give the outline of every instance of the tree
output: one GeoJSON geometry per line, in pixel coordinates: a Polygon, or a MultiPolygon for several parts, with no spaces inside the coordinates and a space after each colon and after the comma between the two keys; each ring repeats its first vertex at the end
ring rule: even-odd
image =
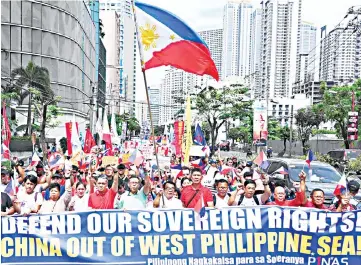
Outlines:
{"type": "Polygon", "coordinates": [[[127,130],[126,134],[129,131],[132,136],[133,131],[134,132],[139,134],[141,129],[140,124],[139,126],[139,122],[133,115],[132,117],[129,113],[126,113],[119,115],[119,117],[122,123],[125,122],[127,122],[127,130]]]}
{"type": "Polygon", "coordinates": [[[155,127],[154,125],[154,134],[160,136],[158,135],[162,135],[164,132],[165,125],[164,127],[164,125],[158,126],[160,125],[156,125],[155,127]]]}
{"type": "Polygon", "coordinates": [[[216,140],[218,136],[218,132],[222,125],[226,122],[228,118],[240,119],[241,121],[245,117],[247,113],[251,108],[252,102],[243,100],[243,96],[249,90],[239,85],[233,85],[229,87],[224,87],[221,89],[216,89],[212,87],[207,87],[194,97],[195,108],[198,112],[198,115],[202,117],[208,124],[210,128],[210,136],[212,155],[214,152],[214,147],[216,144],[216,140]]]}
{"type": "Polygon", "coordinates": [[[297,127],[298,137],[302,144],[304,154],[307,152],[306,147],[306,141],[307,143],[312,132],[312,129],[319,126],[319,124],[325,121],[325,117],[323,113],[320,109],[308,107],[307,108],[303,108],[299,109],[295,115],[296,125],[297,127]]]}
{"type": "Polygon", "coordinates": [[[280,134],[281,128],[278,121],[275,119],[270,118],[269,120],[268,118],[268,139],[271,140],[279,140],[280,138],[280,134]]]}
{"type": "MultiPolygon", "coordinates": [[[[338,136],[343,138],[346,150],[350,148],[350,144],[347,138],[348,114],[352,109],[352,93],[355,93],[355,97],[358,102],[361,102],[361,80],[356,80],[353,85],[340,86],[336,86],[332,88],[325,88],[322,101],[316,106],[317,109],[322,110],[325,114],[326,119],[330,121],[335,123],[335,127],[338,136]]],[[[359,104],[355,104],[355,111],[361,113],[361,104],[357,103],[359,104]]]]}
{"type": "Polygon", "coordinates": [[[11,73],[12,80],[15,80],[14,86],[14,90],[18,95],[19,104],[22,104],[24,99],[29,96],[28,106],[27,123],[27,128],[24,135],[27,136],[31,134],[32,127],[31,116],[32,108],[31,110],[33,97],[31,90],[37,91],[44,92],[44,100],[49,98],[49,96],[51,100],[54,96],[54,94],[50,88],[50,82],[49,73],[46,68],[37,66],[31,60],[25,69],[22,67],[14,69],[11,73]]]}
{"type": "Polygon", "coordinates": [[[234,127],[236,128],[231,128],[229,131],[228,136],[231,140],[232,138],[232,144],[234,144],[234,141],[242,138],[243,140],[244,136],[244,131],[239,127],[234,127]]]}

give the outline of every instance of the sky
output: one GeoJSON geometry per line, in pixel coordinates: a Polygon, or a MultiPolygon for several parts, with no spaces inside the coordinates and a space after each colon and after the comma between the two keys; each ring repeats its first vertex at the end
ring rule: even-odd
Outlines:
{"type": "MultiPolygon", "coordinates": [[[[160,7],[169,11],[181,18],[190,26],[197,31],[205,30],[209,29],[222,28],[223,8],[227,1],[225,0],[140,0],[143,2],[160,7]]],[[[332,29],[343,19],[347,12],[349,7],[358,5],[361,9],[361,0],[302,0],[302,20],[313,23],[319,28],[327,24],[327,32],[332,29]]],[[[164,68],[148,70],[147,73],[148,83],[151,85],[159,85],[161,82],[164,75],[164,68]]],[[[141,74],[137,74],[137,86],[144,86],[141,74]]],[[[260,7],[261,0],[250,0],[255,7],[260,7]]]]}

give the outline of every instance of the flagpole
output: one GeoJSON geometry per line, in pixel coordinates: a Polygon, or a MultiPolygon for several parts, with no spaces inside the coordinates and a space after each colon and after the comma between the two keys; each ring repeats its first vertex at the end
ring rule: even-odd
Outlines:
{"type": "Polygon", "coordinates": [[[140,54],[140,60],[142,71],[144,82],[146,94],[148,109],[151,127],[152,136],[153,140],[153,144],[155,152],[157,166],[159,171],[160,169],[159,164],[158,155],[156,147],[156,143],[155,139],[154,128],[151,110],[149,95],[148,89],[147,80],[145,72],[144,63],[143,58],[142,47],[139,40],[139,35],[137,23],[137,22],[134,1],[135,0],[132,0],[132,4],[133,12],[135,27],[136,34],[139,52],[140,54]]]}

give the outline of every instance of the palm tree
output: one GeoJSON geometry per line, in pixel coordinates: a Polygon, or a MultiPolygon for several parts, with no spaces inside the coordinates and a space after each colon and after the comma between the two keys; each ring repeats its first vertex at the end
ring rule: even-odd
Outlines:
{"type": "MultiPolygon", "coordinates": [[[[27,123],[27,128],[25,132],[26,136],[31,134],[32,127],[31,116],[31,109],[33,96],[30,89],[35,89],[39,91],[43,102],[47,96],[47,98],[54,97],[54,94],[50,87],[50,81],[48,69],[46,68],[35,65],[31,60],[25,68],[22,67],[14,69],[11,73],[11,79],[15,80],[14,87],[18,90],[19,98],[19,103],[22,104],[25,98],[29,96],[28,108],[27,123]]],[[[37,97],[39,98],[39,94],[37,97]]]]}

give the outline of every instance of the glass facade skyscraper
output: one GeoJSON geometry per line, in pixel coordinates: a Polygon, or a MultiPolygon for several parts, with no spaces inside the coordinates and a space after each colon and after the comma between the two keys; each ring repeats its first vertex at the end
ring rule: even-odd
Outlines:
{"type": "Polygon", "coordinates": [[[2,52],[1,67],[2,84],[9,82],[11,71],[19,67],[26,67],[30,61],[49,70],[51,86],[56,95],[62,97],[58,105],[64,109],[69,109],[76,112],[78,116],[88,120],[87,114],[89,107],[84,103],[89,101],[91,94],[91,83],[95,81],[95,28],[86,4],[82,1],[50,1],[36,2],[24,1],[1,1],[1,48],[2,52]]]}

